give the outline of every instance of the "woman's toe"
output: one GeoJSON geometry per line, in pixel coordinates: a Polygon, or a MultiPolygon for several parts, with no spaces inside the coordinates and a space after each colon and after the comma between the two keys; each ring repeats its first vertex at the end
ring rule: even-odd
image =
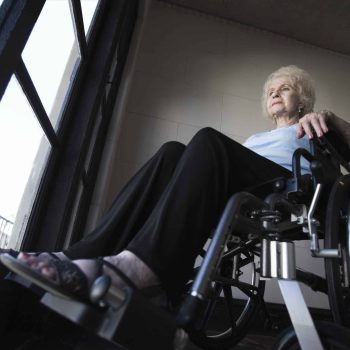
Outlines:
{"type": "Polygon", "coordinates": [[[49,278],[54,279],[55,279],[56,275],[56,273],[55,269],[52,268],[48,266],[43,266],[40,270],[42,274],[49,278]]]}
{"type": "Polygon", "coordinates": [[[33,256],[29,258],[25,261],[24,262],[31,267],[35,269],[41,268],[40,267],[44,262],[38,258],[33,256]]]}
{"type": "Polygon", "coordinates": [[[33,264],[36,269],[41,270],[44,268],[45,268],[49,267],[47,263],[48,262],[42,261],[37,261],[39,262],[34,262],[33,264]]]}
{"type": "Polygon", "coordinates": [[[17,257],[17,259],[22,261],[24,262],[28,261],[31,257],[28,253],[20,252],[17,257]]]}

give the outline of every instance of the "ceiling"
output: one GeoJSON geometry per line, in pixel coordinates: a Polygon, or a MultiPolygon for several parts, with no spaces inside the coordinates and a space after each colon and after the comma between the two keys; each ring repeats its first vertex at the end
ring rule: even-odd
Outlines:
{"type": "Polygon", "coordinates": [[[204,13],[231,20],[289,37],[307,43],[350,56],[350,0],[162,0],[160,1],[178,5],[200,11],[204,13]]]}

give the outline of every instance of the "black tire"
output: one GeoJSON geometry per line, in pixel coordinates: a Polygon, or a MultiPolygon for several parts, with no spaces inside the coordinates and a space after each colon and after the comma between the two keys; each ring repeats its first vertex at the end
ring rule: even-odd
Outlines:
{"type": "Polygon", "coordinates": [[[265,287],[264,281],[261,281],[256,265],[256,256],[250,247],[233,256],[228,259],[223,258],[218,276],[214,280],[212,284],[213,288],[213,292],[207,303],[203,306],[201,314],[193,328],[189,333],[191,340],[197,345],[204,349],[218,349],[222,350],[230,348],[241,340],[246,335],[247,329],[251,324],[256,314],[263,302],[263,295],[265,287]],[[237,288],[246,295],[247,299],[238,304],[232,299],[237,298],[237,288]],[[247,281],[247,272],[250,273],[250,282],[247,281]],[[246,271],[241,275],[242,270],[246,271]],[[244,282],[242,280],[244,274],[244,282]]]}
{"type": "MultiPolygon", "coordinates": [[[[315,325],[319,335],[322,343],[325,349],[340,350],[345,350],[349,349],[350,339],[350,330],[344,327],[337,324],[325,321],[315,321],[315,325]]],[[[293,327],[289,327],[280,334],[272,347],[272,350],[299,350],[301,349],[294,330],[293,327]]]]}
{"type": "Polygon", "coordinates": [[[342,259],[325,259],[326,278],[327,278],[329,302],[334,321],[339,324],[350,327],[350,256],[349,258],[350,241],[350,175],[345,175],[336,181],[331,190],[327,207],[325,227],[325,237],[324,244],[326,249],[335,249],[340,247],[342,256],[342,259]]]}

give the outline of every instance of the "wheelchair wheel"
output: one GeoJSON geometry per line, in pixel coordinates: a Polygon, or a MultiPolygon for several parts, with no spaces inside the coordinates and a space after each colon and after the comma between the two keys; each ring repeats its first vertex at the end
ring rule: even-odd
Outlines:
{"type": "Polygon", "coordinates": [[[325,265],[328,288],[328,294],[331,311],[335,322],[350,327],[350,235],[350,175],[346,175],[337,180],[332,189],[329,197],[329,201],[327,207],[325,229],[325,238],[324,242],[325,248],[329,248],[334,249],[339,247],[341,251],[341,259],[325,259],[325,265]]]}
{"type": "MultiPolygon", "coordinates": [[[[345,350],[349,349],[350,339],[350,331],[346,328],[334,323],[323,321],[315,321],[315,325],[321,340],[325,349],[340,350],[345,350]]],[[[281,333],[276,340],[274,345],[272,347],[273,350],[299,350],[301,349],[293,327],[289,327],[281,333]]]]}
{"type": "Polygon", "coordinates": [[[246,331],[263,301],[262,299],[265,287],[265,282],[260,280],[257,265],[257,258],[252,248],[246,248],[244,244],[225,252],[219,270],[212,283],[212,293],[203,307],[195,325],[189,334],[192,341],[197,345],[204,349],[225,349],[230,348],[241,340],[246,335],[246,331]],[[238,306],[233,299],[242,298],[238,306]]]}

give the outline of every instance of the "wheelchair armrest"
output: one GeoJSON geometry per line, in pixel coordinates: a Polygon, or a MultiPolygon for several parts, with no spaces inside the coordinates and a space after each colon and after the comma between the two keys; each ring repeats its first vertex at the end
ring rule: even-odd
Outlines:
{"type": "MultiPolygon", "coordinates": [[[[309,176],[302,175],[301,170],[301,157],[305,158],[310,164],[310,166],[315,159],[314,154],[310,152],[303,148],[299,148],[294,151],[292,161],[293,176],[294,184],[294,188],[293,192],[301,194],[305,191],[304,187],[305,187],[306,182],[302,180],[306,177],[307,179],[309,176]]],[[[311,181],[308,178],[307,181],[311,181]]]]}

